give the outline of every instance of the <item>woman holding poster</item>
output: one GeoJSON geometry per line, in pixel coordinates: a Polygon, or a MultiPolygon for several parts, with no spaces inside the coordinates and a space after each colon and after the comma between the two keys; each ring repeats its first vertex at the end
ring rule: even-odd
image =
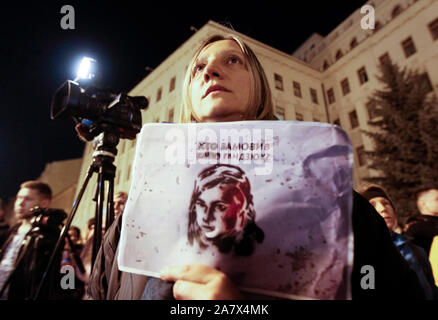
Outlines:
{"type": "MultiPolygon", "coordinates": [[[[181,115],[181,122],[221,122],[251,120],[275,120],[269,85],[262,66],[249,46],[235,36],[223,36],[217,35],[208,39],[197,51],[188,67],[183,90],[183,105],[181,115]]],[[[240,299],[244,297],[227,275],[215,268],[199,264],[169,266],[160,272],[162,280],[123,272],[118,271],[117,259],[106,261],[104,257],[115,256],[114,243],[118,242],[118,237],[122,223],[120,216],[106,234],[94,268],[89,287],[90,296],[95,299],[156,299],[172,296],[177,299],[240,299]],[[108,290],[103,290],[109,282],[108,290]],[[169,286],[169,281],[175,284],[169,286]]],[[[354,193],[353,201],[354,261],[350,284],[353,298],[415,298],[423,298],[416,276],[398,253],[393,245],[388,231],[384,223],[367,200],[354,193]],[[371,266],[376,275],[375,289],[369,290],[361,286],[364,275],[374,281],[371,275],[361,273],[364,266],[371,266]]],[[[240,210],[251,206],[250,189],[231,187],[220,196],[200,178],[195,188],[190,209],[192,225],[189,230],[191,242],[199,242],[201,247],[217,237],[224,230],[233,236],[242,237],[241,231],[245,230],[244,225],[249,226],[254,214],[251,210],[240,210]],[[204,215],[212,208],[210,200],[215,197],[224,202],[217,208],[220,212],[204,215]],[[213,221],[223,221],[219,226],[213,226],[213,221]],[[198,233],[196,224],[205,231],[198,233]],[[239,209],[228,211],[230,205],[239,209]],[[209,189],[214,195],[206,195],[209,189]]],[[[255,240],[259,242],[263,241],[263,231],[255,229],[255,240]]],[[[238,181],[245,181],[242,174],[238,181]]],[[[225,168],[213,168],[220,171],[225,168]]],[[[222,250],[231,250],[228,246],[222,250]]],[[[223,185],[219,182],[216,186],[223,185]]]]}

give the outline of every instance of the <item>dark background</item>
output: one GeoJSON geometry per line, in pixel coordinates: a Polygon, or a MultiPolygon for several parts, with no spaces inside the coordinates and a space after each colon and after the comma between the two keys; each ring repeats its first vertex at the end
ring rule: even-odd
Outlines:
{"type": "Polygon", "coordinates": [[[19,1],[3,2],[0,12],[0,63],[2,75],[0,81],[0,196],[4,200],[14,196],[22,182],[37,178],[49,162],[82,157],[84,143],[77,138],[73,120],[50,120],[50,101],[55,90],[67,79],[74,79],[76,75],[75,67],[82,56],[87,55],[98,59],[100,85],[118,92],[130,90],[148,74],[147,67],[155,68],[192,35],[191,26],[199,29],[210,20],[221,23],[270,46],[290,54],[315,32],[326,35],[364,4],[366,0],[332,1],[262,1],[206,1],[202,2],[182,1],[176,3],[164,1],[153,2],[143,1],[104,1],[26,2],[19,1]],[[75,12],[75,30],[63,30],[60,25],[61,18],[65,15],[60,12],[63,5],[73,5],[75,12]]]}

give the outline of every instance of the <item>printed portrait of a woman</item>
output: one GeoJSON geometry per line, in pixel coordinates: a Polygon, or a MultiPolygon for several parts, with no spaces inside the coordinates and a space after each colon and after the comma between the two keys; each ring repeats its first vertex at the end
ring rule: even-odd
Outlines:
{"type": "Polygon", "coordinates": [[[202,250],[214,244],[223,254],[232,252],[240,256],[249,256],[254,250],[254,242],[262,243],[265,233],[256,225],[254,205],[249,181],[242,169],[232,165],[218,164],[207,168],[200,172],[195,182],[189,209],[188,236],[190,245],[198,244],[202,250]]]}

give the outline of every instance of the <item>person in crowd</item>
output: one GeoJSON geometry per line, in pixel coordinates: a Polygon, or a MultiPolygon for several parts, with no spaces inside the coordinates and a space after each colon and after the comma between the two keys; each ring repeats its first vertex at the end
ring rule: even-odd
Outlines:
{"type": "Polygon", "coordinates": [[[384,220],[390,232],[393,242],[410,266],[416,273],[424,291],[427,299],[438,299],[438,288],[436,288],[432,269],[425,251],[412,243],[402,234],[402,230],[398,222],[393,203],[388,194],[383,188],[377,185],[368,185],[363,187],[359,192],[363,196],[369,201],[384,220]]]}
{"type": "Polygon", "coordinates": [[[438,236],[435,236],[433,239],[431,246],[429,257],[429,258],[433,272],[434,277],[435,281],[435,284],[438,288],[438,236]]]}
{"type": "MultiPolygon", "coordinates": [[[[6,239],[1,246],[0,253],[0,290],[4,290],[0,299],[28,299],[35,293],[35,289],[39,284],[42,274],[42,268],[46,268],[43,262],[48,262],[49,258],[49,254],[38,254],[41,252],[51,253],[57,240],[57,235],[43,234],[43,240],[50,240],[50,245],[43,250],[32,247],[25,246],[31,239],[29,235],[32,228],[33,209],[37,207],[45,209],[49,208],[51,202],[52,192],[50,186],[40,181],[27,181],[22,184],[17,194],[14,209],[18,223],[9,229],[6,239]],[[26,260],[26,263],[20,263],[19,256],[30,260],[26,260]],[[30,252],[24,252],[25,248],[29,248],[30,252]]],[[[40,241],[41,244],[47,245],[48,243],[40,241]]]]}
{"type": "Polygon", "coordinates": [[[417,196],[417,205],[420,215],[414,215],[407,220],[405,229],[405,233],[412,241],[412,242],[421,247],[425,250],[426,254],[430,254],[430,249],[433,238],[438,235],[438,189],[434,188],[430,188],[419,192],[417,196]]]}
{"type": "Polygon", "coordinates": [[[74,268],[74,288],[70,288],[62,290],[58,298],[64,300],[80,300],[84,296],[85,286],[82,275],[86,272],[82,261],[80,257],[83,247],[81,236],[81,231],[79,227],[75,226],[71,226],[68,231],[68,236],[70,240],[66,237],[62,255],[61,268],[61,273],[65,273],[63,271],[66,266],[70,266],[74,268]]]}
{"type": "Polygon", "coordinates": [[[120,192],[117,192],[114,198],[114,218],[116,218],[121,214],[122,214],[125,208],[126,203],[128,199],[128,195],[127,193],[123,191],[118,191],[120,192]]]}
{"type": "Polygon", "coordinates": [[[5,218],[5,207],[3,203],[2,199],[0,199],[0,247],[5,240],[5,238],[7,234],[7,232],[10,227],[5,218]]]}
{"type": "MultiPolygon", "coordinates": [[[[188,67],[182,93],[181,122],[217,122],[251,120],[275,120],[270,88],[266,76],[260,63],[251,48],[239,38],[233,35],[229,36],[215,35],[206,40],[196,52],[188,67]]],[[[161,279],[119,271],[117,261],[118,244],[122,225],[123,216],[119,216],[110,227],[103,240],[90,281],[89,288],[90,297],[94,299],[241,299],[249,297],[236,287],[226,274],[214,268],[199,264],[169,266],[161,272],[161,279]]],[[[352,299],[387,299],[408,298],[424,299],[424,294],[417,277],[392,243],[390,234],[383,220],[367,200],[353,191],[353,205],[352,222],[354,237],[354,258],[351,279],[352,299]],[[361,288],[361,268],[366,265],[372,265],[377,275],[374,291],[361,288]]],[[[77,128],[79,135],[81,130],[77,128]]]]}

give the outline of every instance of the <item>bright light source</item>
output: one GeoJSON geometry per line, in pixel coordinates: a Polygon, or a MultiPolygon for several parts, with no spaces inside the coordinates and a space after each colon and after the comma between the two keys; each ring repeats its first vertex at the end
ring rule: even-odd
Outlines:
{"type": "Polygon", "coordinates": [[[92,79],[94,76],[94,65],[97,61],[91,58],[85,57],[84,57],[81,62],[77,73],[77,79],[81,78],[82,79],[92,79]]]}

